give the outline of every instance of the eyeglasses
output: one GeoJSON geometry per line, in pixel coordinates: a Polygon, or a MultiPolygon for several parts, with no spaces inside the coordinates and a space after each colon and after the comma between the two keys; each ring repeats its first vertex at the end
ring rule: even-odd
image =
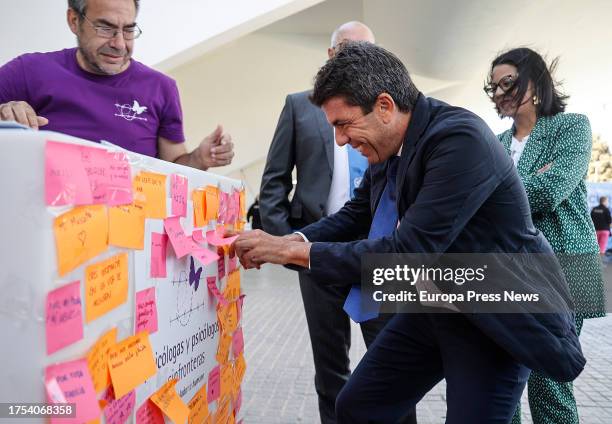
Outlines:
{"type": "Polygon", "coordinates": [[[493,99],[497,91],[498,87],[501,88],[502,92],[506,94],[512,91],[517,83],[518,75],[506,75],[500,79],[498,83],[494,83],[492,82],[484,86],[483,89],[489,98],[493,99]]]}
{"type": "Polygon", "coordinates": [[[99,37],[107,39],[113,39],[121,32],[123,36],[124,40],[133,40],[137,38],[142,34],[142,30],[136,25],[122,28],[122,29],[96,24],[89,19],[85,14],[80,14],[86,21],[90,23],[99,37]]]}

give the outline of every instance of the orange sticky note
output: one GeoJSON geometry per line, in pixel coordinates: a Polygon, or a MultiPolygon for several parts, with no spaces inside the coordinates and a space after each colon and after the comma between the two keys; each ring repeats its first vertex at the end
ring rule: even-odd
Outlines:
{"type": "Polygon", "coordinates": [[[217,219],[217,217],[219,206],[219,188],[210,185],[205,188],[206,216],[206,220],[213,220],[217,219]]]}
{"type": "Polygon", "coordinates": [[[240,270],[235,270],[228,274],[228,280],[227,285],[222,295],[229,301],[234,301],[238,299],[240,295],[241,286],[240,285],[240,270]]]}
{"type": "Polygon", "coordinates": [[[175,387],[177,380],[173,379],[164,384],[156,393],[151,396],[151,401],[157,405],[168,418],[174,423],[185,423],[189,417],[190,411],[188,407],[177,394],[175,387]]]}
{"type": "Polygon", "coordinates": [[[233,333],[236,329],[238,325],[238,318],[237,311],[236,302],[231,302],[226,305],[219,304],[217,314],[218,320],[221,327],[222,332],[227,333],[233,333]]]}
{"type": "Polygon", "coordinates": [[[207,391],[206,384],[204,384],[193,397],[188,404],[189,412],[189,424],[198,424],[205,423],[206,419],[209,415],[207,398],[207,391]]]}
{"type": "Polygon", "coordinates": [[[143,194],[146,200],[145,207],[145,216],[148,218],[162,219],[166,218],[166,175],[155,173],[141,171],[134,179],[134,190],[136,193],[143,194]]]}
{"type": "Polygon", "coordinates": [[[228,362],[229,352],[232,341],[232,337],[228,334],[221,334],[219,339],[219,343],[216,356],[217,361],[221,364],[224,364],[228,362]]]}
{"type": "Polygon", "coordinates": [[[234,377],[234,372],[233,368],[231,364],[225,364],[221,365],[220,374],[220,397],[228,396],[232,394],[235,388],[234,377]]]}
{"type": "Polygon", "coordinates": [[[144,247],[144,235],[145,215],[144,206],[137,204],[130,204],[132,205],[117,206],[109,208],[109,244],[116,246],[142,250],[144,247]]]}
{"type": "Polygon", "coordinates": [[[109,359],[108,364],[112,383],[116,399],[119,399],[144,382],[149,378],[156,374],[157,368],[149,339],[148,332],[144,331],[133,336],[129,337],[112,347],[109,353],[109,359]]]}
{"type": "Polygon", "coordinates": [[[234,363],[235,384],[238,386],[241,384],[245,374],[246,370],[246,362],[243,354],[240,354],[236,359],[234,363]]]}
{"type": "Polygon", "coordinates": [[[95,392],[100,392],[109,386],[110,382],[110,378],[108,370],[108,357],[111,347],[115,345],[116,343],[117,328],[113,328],[100,337],[88,353],[87,356],[87,361],[94,386],[95,392]]]}
{"type": "Polygon", "coordinates": [[[194,219],[194,227],[201,227],[207,225],[205,208],[206,210],[205,202],[205,198],[206,192],[203,190],[195,190],[192,192],[192,196],[194,219]]]}
{"type": "Polygon", "coordinates": [[[85,269],[85,284],[86,322],[90,322],[122,304],[127,300],[128,288],[128,257],[127,253],[123,253],[89,266],[85,269]]]}
{"type": "Polygon", "coordinates": [[[55,218],[54,229],[56,246],[58,273],[62,276],[88,260],[98,255],[106,250],[108,246],[108,219],[105,205],[79,206],[55,218]]]}
{"type": "Polygon", "coordinates": [[[230,409],[231,403],[230,397],[226,397],[219,400],[218,407],[215,413],[214,423],[222,423],[226,424],[228,422],[231,411],[230,409]]]}

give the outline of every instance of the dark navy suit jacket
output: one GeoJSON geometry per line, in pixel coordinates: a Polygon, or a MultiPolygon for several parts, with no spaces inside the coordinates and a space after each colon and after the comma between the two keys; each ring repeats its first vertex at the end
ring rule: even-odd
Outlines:
{"type": "MultiPolygon", "coordinates": [[[[355,240],[355,235],[368,232],[376,206],[384,189],[387,162],[370,166],[353,200],[348,202],[339,212],[300,230],[313,243],[310,253],[310,272],[315,279],[333,284],[354,284],[361,280],[361,256],[367,253],[552,253],[549,243],[533,225],[525,191],[513,163],[497,138],[481,119],[469,111],[420,95],[413,111],[403,144],[397,178],[397,204],[400,222],[396,231],[390,236],[374,240],[355,240]]],[[[553,314],[469,314],[467,318],[526,367],[542,372],[559,381],[569,381],[578,376],[585,364],[574,326],[573,313],[553,314]]],[[[562,281],[549,282],[560,302],[571,303],[566,283],[562,281]]]]}

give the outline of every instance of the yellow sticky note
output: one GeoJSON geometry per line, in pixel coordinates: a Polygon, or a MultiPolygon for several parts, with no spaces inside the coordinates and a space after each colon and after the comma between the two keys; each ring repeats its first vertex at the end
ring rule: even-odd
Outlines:
{"type": "Polygon", "coordinates": [[[205,189],[206,215],[206,220],[216,220],[218,212],[219,204],[219,190],[217,187],[208,185],[205,189]]]}
{"type": "Polygon", "coordinates": [[[228,363],[229,352],[232,341],[232,336],[228,335],[230,334],[222,333],[219,339],[219,343],[217,352],[216,357],[218,363],[223,364],[228,363]]]}
{"type": "Polygon", "coordinates": [[[234,363],[234,373],[235,383],[236,387],[239,387],[242,382],[243,379],[246,371],[246,361],[245,361],[243,353],[241,353],[236,359],[234,363]]]}
{"type": "MultiPolygon", "coordinates": [[[[144,171],[135,176],[133,184],[134,190],[137,194],[143,194],[145,199],[145,216],[148,218],[162,219],[166,218],[166,175],[144,171]]],[[[137,199],[142,198],[137,195],[137,199]]]]}
{"type": "Polygon", "coordinates": [[[236,302],[229,302],[225,306],[220,303],[218,307],[217,315],[220,326],[223,333],[229,334],[233,333],[236,329],[238,325],[238,318],[236,302]]]}
{"type": "Polygon", "coordinates": [[[169,381],[154,394],[150,398],[173,423],[182,424],[188,420],[190,412],[188,407],[177,394],[175,387],[177,380],[174,379],[169,381]]]}
{"type": "Polygon", "coordinates": [[[221,365],[220,372],[220,396],[222,397],[231,395],[234,391],[236,386],[234,382],[235,375],[234,370],[231,364],[225,364],[221,365]]]}
{"type": "Polygon", "coordinates": [[[122,253],[110,258],[94,264],[87,267],[85,271],[85,299],[86,307],[85,312],[86,322],[90,322],[113,309],[122,304],[127,300],[128,288],[128,257],[127,253],[122,253]]]}
{"type": "Polygon", "coordinates": [[[112,347],[109,353],[109,368],[111,379],[115,394],[115,398],[119,399],[156,374],[157,369],[147,330],[127,338],[112,347]]]}
{"type": "Polygon", "coordinates": [[[109,386],[110,382],[110,378],[108,370],[108,357],[110,350],[116,343],[117,328],[113,328],[100,337],[88,353],[87,358],[88,365],[94,386],[95,391],[99,392],[109,386]]]}
{"type": "Polygon", "coordinates": [[[145,215],[144,206],[136,204],[122,205],[109,208],[109,244],[126,248],[142,250],[144,246],[144,235],[145,215]]]}
{"type": "Polygon", "coordinates": [[[105,251],[108,246],[108,219],[105,205],[92,205],[77,207],[55,218],[54,223],[58,272],[61,277],[81,264],[105,251]]]}
{"type": "Polygon", "coordinates": [[[203,190],[195,190],[192,192],[192,196],[194,219],[194,227],[201,227],[207,225],[206,217],[205,212],[205,196],[206,192],[203,190]]]}
{"type": "Polygon", "coordinates": [[[209,415],[207,397],[207,387],[205,383],[193,397],[188,403],[189,413],[189,424],[198,424],[205,423],[206,419],[209,415]]]}
{"type": "Polygon", "coordinates": [[[223,293],[224,298],[229,301],[234,301],[238,299],[240,295],[241,286],[240,285],[240,270],[234,270],[228,274],[228,280],[227,285],[223,293]]]}

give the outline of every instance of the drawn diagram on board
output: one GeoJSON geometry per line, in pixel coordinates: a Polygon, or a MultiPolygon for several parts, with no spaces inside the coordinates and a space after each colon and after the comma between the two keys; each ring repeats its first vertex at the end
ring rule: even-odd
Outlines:
{"type": "Polygon", "coordinates": [[[176,293],[176,314],[170,318],[170,326],[172,326],[175,322],[184,327],[188,326],[194,312],[206,308],[206,297],[204,292],[198,290],[200,281],[202,277],[202,266],[196,269],[193,257],[190,257],[190,268],[188,273],[186,270],[180,270],[174,277],[171,282],[172,286],[176,293]]]}

